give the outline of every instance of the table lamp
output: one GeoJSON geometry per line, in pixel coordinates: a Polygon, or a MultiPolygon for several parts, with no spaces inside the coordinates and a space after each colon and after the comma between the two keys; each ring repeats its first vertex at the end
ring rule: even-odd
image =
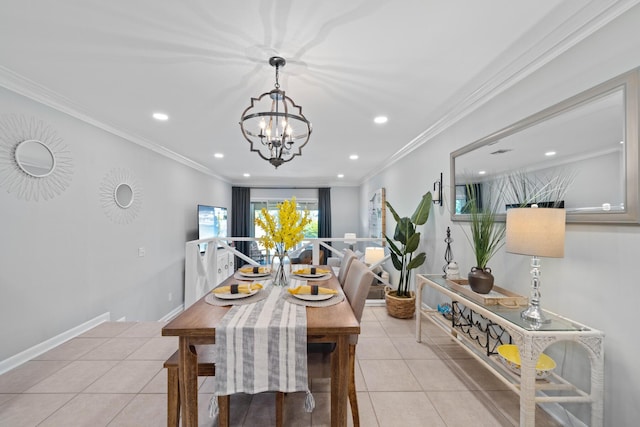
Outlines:
{"type": "Polygon", "coordinates": [[[564,209],[550,208],[539,208],[535,204],[530,208],[513,208],[507,210],[506,229],[506,252],[532,256],[531,266],[532,284],[531,295],[528,308],[521,313],[522,318],[535,324],[548,323],[549,321],[544,315],[540,307],[540,262],[539,257],[551,257],[560,258],[564,257],[565,224],[566,214],[564,209]]]}
{"type": "Polygon", "coordinates": [[[385,251],[383,247],[366,247],[365,252],[364,259],[364,263],[371,267],[373,266],[377,266],[383,262],[385,258],[385,251]]]}
{"type": "Polygon", "coordinates": [[[345,233],[344,236],[344,243],[349,245],[349,249],[353,251],[354,246],[353,246],[356,242],[356,233],[345,233]]]}

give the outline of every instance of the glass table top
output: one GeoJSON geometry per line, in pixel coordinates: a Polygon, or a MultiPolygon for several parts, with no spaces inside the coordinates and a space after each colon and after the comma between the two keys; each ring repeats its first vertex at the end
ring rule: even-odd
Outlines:
{"type": "Polygon", "coordinates": [[[456,299],[462,306],[467,302],[480,306],[514,325],[526,330],[535,331],[590,331],[588,327],[577,323],[551,312],[543,310],[549,321],[548,323],[536,324],[521,318],[520,313],[528,307],[509,308],[499,305],[487,305],[471,299],[456,289],[451,282],[440,275],[424,275],[422,276],[438,286],[461,297],[456,299]]]}

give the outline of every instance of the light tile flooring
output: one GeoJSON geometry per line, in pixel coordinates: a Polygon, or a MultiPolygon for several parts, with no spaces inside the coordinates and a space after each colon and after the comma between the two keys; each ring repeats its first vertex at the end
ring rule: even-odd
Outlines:
{"type": "MultiPolygon", "coordinates": [[[[161,336],[162,322],[112,322],[103,324],[0,376],[0,427],[36,426],[166,426],[166,372],[162,367],[163,361],[177,349],[177,339],[161,336]]],[[[385,426],[518,426],[519,408],[517,396],[462,350],[448,336],[424,320],[422,344],[414,340],[414,321],[389,318],[384,307],[365,307],[361,326],[362,331],[357,348],[356,381],[362,427],[385,426]]],[[[330,426],[330,412],[328,359],[323,361],[321,355],[311,355],[309,365],[311,388],[316,401],[316,410],[310,414],[304,412],[304,394],[288,394],[285,403],[285,424],[291,426],[330,426]]],[[[267,393],[253,396],[247,395],[233,396],[231,400],[232,426],[266,426],[275,424],[274,395],[267,393]]],[[[201,426],[218,425],[206,412],[213,391],[212,378],[200,378],[199,417],[201,426]]],[[[538,409],[535,421],[537,426],[557,426],[544,411],[538,409]]]]}

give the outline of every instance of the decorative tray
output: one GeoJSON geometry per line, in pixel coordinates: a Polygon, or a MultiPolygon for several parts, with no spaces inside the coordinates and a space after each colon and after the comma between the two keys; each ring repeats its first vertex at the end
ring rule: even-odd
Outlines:
{"type": "Polygon", "coordinates": [[[491,291],[487,294],[480,294],[475,292],[469,287],[467,279],[454,279],[456,280],[447,279],[447,284],[453,289],[463,294],[476,302],[486,305],[498,305],[515,308],[528,305],[528,298],[494,285],[491,291]]]}

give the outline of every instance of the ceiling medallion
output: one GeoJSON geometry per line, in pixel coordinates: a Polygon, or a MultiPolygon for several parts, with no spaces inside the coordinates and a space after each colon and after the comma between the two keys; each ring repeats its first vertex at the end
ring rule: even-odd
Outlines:
{"type": "Polygon", "coordinates": [[[269,59],[269,64],[275,68],[275,89],[264,93],[257,98],[251,98],[251,105],[243,111],[240,122],[239,122],[243,135],[251,145],[251,151],[256,152],[264,159],[268,161],[277,168],[282,164],[291,160],[296,156],[302,156],[301,149],[308,143],[312,128],[310,121],[303,115],[301,106],[296,105],[292,99],[285,95],[285,91],[280,89],[279,78],[279,71],[286,63],[285,58],[274,56],[269,59]]]}

